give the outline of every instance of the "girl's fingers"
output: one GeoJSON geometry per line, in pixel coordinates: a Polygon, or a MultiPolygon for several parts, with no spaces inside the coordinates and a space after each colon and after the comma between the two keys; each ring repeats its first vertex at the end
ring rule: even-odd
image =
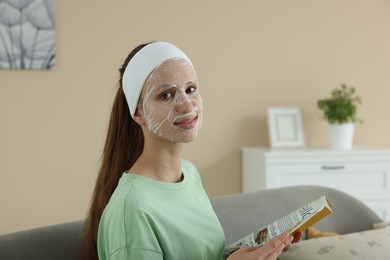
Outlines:
{"type": "Polygon", "coordinates": [[[304,234],[300,231],[296,231],[296,232],[292,241],[291,240],[291,244],[284,248],[283,251],[286,251],[290,249],[293,243],[296,243],[300,241],[303,235],[304,234]]]}
{"type": "Polygon", "coordinates": [[[268,260],[272,260],[277,259],[280,254],[282,253],[285,248],[289,248],[293,239],[293,237],[288,234],[287,235],[285,239],[286,240],[282,240],[282,243],[272,252],[263,259],[268,260]]]}
{"type": "Polygon", "coordinates": [[[282,253],[283,249],[289,247],[294,238],[286,232],[271,240],[270,242],[262,246],[250,246],[246,247],[246,246],[242,247],[236,251],[231,254],[228,259],[247,259],[270,260],[276,260],[278,256],[282,253]]]}
{"type": "Polygon", "coordinates": [[[263,257],[267,257],[276,253],[278,256],[284,248],[290,245],[293,238],[286,232],[285,232],[271,240],[270,242],[258,249],[259,254],[265,256],[263,257]]]}
{"type": "Polygon", "coordinates": [[[303,235],[303,234],[302,232],[298,230],[299,231],[296,231],[294,238],[291,243],[296,243],[300,241],[303,235]]]}

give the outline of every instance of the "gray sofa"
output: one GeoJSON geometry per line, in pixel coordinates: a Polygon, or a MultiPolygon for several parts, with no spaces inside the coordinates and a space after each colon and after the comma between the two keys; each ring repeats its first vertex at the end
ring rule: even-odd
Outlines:
{"type": "MultiPolygon", "coordinates": [[[[358,200],[340,191],[328,188],[316,186],[296,186],[290,187],[266,190],[243,194],[237,194],[211,199],[215,211],[219,218],[225,233],[227,245],[279,218],[321,196],[326,195],[331,201],[333,205],[333,214],[315,225],[319,229],[344,234],[372,229],[372,223],[383,222],[375,213],[358,200]]],[[[0,260],[37,259],[59,260],[64,259],[76,259],[79,253],[83,220],[65,223],[7,234],[0,235],[0,260]]]]}

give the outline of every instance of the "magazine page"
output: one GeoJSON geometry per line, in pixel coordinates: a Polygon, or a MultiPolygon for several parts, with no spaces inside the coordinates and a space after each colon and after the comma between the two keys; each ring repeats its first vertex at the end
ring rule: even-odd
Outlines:
{"type": "Polygon", "coordinates": [[[327,198],[324,196],[316,200],[299,209],[272,223],[267,226],[268,234],[271,239],[287,231],[292,234],[297,230],[303,231],[304,230],[332,212],[331,209],[331,204],[327,198]]]}
{"type": "Polygon", "coordinates": [[[240,247],[243,246],[254,246],[263,245],[269,242],[273,238],[287,231],[292,235],[298,230],[302,231],[306,229],[326,216],[331,213],[331,204],[329,200],[324,196],[316,200],[299,209],[294,211],[287,215],[271,223],[265,227],[239,240],[225,248],[225,252],[224,256],[225,258],[240,247]]]}

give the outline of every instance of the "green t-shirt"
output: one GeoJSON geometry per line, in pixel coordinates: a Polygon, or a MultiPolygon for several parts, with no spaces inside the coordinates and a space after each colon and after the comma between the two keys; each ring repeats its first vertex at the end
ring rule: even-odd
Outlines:
{"type": "Polygon", "coordinates": [[[169,260],[173,259],[184,260],[194,259],[198,260],[205,259],[222,259],[224,248],[224,237],[223,230],[204,190],[197,170],[190,162],[183,160],[182,167],[184,178],[181,183],[169,183],[156,181],[136,174],[124,173],[119,182],[117,187],[104,211],[100,221],[98,235],[98,249],[99,259],[130,259],[143,260],[164,259],[169,260]]]}

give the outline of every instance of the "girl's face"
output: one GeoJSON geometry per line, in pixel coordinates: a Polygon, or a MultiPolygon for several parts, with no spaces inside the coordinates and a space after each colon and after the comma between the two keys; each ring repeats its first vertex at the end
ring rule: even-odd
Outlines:
{"type": "Polygon", "coordinates": [[[143,121],[149,130],[159,137],[172,141],[172,142],[185,143],[193,141],[196,137],[201,126],[203,105],[195,72],[192,65],[189,61],[180,58],[167,60],[154,70],[148,78],[142,91],[138,108],[142,110],[143,121]]]}

